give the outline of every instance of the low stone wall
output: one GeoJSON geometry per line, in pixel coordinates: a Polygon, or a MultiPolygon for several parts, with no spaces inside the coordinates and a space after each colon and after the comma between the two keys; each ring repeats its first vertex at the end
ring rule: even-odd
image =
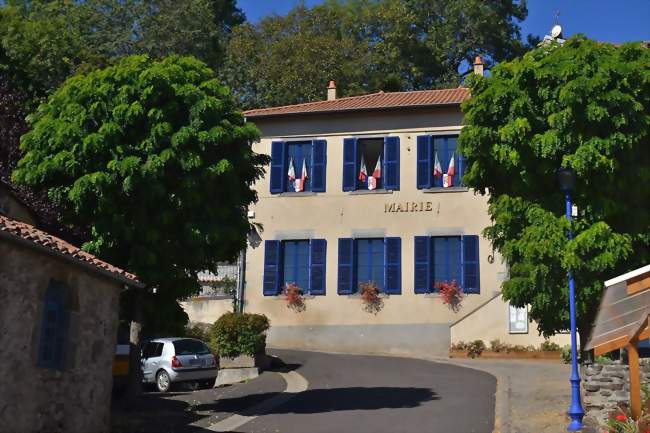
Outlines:
{"type": "MultiPolygon", "coordinates": [[[[584,366],[582,370],[582,386],[584,398],[583,402],[585,412],[584,425],[590,428],[584,432],[600,432],[607,419],[608,415],[622,403],[629,405],[629,369],[627,365],[617,362],[609,364],[598,363],[584,366]]],[[[642,359],[640,361],[641,383],[650,383],[650,359],[642,359]]]]}

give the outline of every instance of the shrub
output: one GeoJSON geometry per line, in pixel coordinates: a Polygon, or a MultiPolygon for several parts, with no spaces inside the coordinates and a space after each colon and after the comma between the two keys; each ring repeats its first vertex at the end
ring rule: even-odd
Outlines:
{"type": "Polygon", "coordinates": [[[541,351],[560,351],[560,346],[556,343],[548,341],[550,340],[545,340],[545,341],[541,343],[540,348],[541,351]]]}
{"type": "Polygon", "coordinates": [[[594,362],[600,364],[610,364],[614,362],[615,361],[614,352],[610,352],[605,354],[597,356],[594,358],[594,362]]]}
{"type": "Polygon", "coordinates": [[[561,356],[563,363],[568,364],[572,363],[572,356],[571,347],[570,345],[566,345],[562,347],[561,352],[561,356]]]}
{"type": "Polygon", "coordinates": [[[494,352],[502,352],[507,351],[508,347],[509,346],[505,343],[501,343],[499,339],[495,339],[490,341],[490,350],[494,352]]]}
{"type": "Polygon", "coordinates": [[[485,343],[481,340],[475,340],[475,341],[468,343],[467,348],[468,356],[471,358],[475,358],[481,355],[482,353],[486,348],[486,347],[485,343]]]}
{"type": "Polygon", "coordinates": [[[226,313],[219,318],[214,324],[211,329],[211,343],[218,349],[217,354],[222,357],[235,357],[243,354],[252,356],[256,354],[264,352],[266,343],[266,332],[270,326],[268,318],[264,315],[243,313],[245,314],[230,313],[226,313]]]}
{"type": "Polygon", "coordinates": [[[462,341],[460,341],[456,343],[452,343],[450,347],[450,350],[455,351],[463,351],[467,350],[467,348],[468,344],[462,341]]]}

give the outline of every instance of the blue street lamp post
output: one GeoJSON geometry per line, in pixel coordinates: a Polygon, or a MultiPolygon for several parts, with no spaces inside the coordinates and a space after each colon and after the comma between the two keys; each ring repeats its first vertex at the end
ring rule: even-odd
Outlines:
{"type": "MultiPolygon", "coordinates": [[[[573,275],[570,269],[568,273],[569,287],[570,317],[571,335],[572,372],[570,381],[572,389],[572,399],[568,414],[571,418],[571,422],[566,430],[571,431],[578,431],[583,429],[582,420],[584,416],[584,411],[581,404],[580,391],[580,383],[581,381],[578,369],[577,356],[576,322],[575,299],[575,285],[573,275]]],[[[571,214],[572,210],[571,193],[575,189],[576,177],[575,171],[569,168],[560,168],[557,173],[559,183],[561,189],[565,194],[566,216],[568,222],[572,220],[571,214]]],[[[572,240],[573,236],[570,228],[568,234],[568,239],[572,240]]]]}

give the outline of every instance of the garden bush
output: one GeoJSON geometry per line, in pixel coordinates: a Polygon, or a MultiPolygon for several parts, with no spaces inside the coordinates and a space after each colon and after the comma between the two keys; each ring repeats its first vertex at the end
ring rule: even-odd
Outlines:
{"type": "Polygon", "coordinates": [[[556,343],[548,341],[550,340],[545,340],[540,346],[540,350],[545,351],[558,351],[562,348],[556,343]]]}
{"type": "Polygon", "coordinates": [[[572,346],[566,345],[562,347],[561,352],[561,356],[563,363],[568,364],[572,363],[572,356],[571,347],[572,346]]]}
{"type": "Polygon", "coordinates": [[[481,340],[476,340],[467,344],[467,352],[469,357],[471,358],[475,358],[481,355],[482,353],[486,348],[486,347],[485,343],[481,340]]]}
{"type": "Polygon", "coordinates": [[[455,351],[463,351],[467,350],[468,345],[469,344],[462,341],[460,341],[456,343],[452,343],[450,347],[450,350],[455,351]]]}
{"type": "Polygon", "coordinates": [[[490,350],[497,353],[501,352],[505,352],[507,350],[508,346],[506,343],[502,343],[499,339],[495,339],[490,341],[490,350]]]}
{"type": "Polygon", "coordinates": [[[226,313],[219,318],[214,324],[211,329],[211,347],[216,347],[217,353],[220,357],[235,357],[241,355],[248,355],[253,356],[259,353],[263,353],[266,346],[266,332],[270,326],[268,318],[264,315],[243,313],[244,314],[232,313],[226,313]]]}

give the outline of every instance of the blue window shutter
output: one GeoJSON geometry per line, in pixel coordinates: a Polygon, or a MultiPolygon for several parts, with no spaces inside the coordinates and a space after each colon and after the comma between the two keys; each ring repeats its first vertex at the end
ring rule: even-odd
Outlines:
{"type": "Polygon", "coordinates": [[[462,237],[462,257],[463,261],[462,265],[463,281],[463,288],[466,293],[480,293],[480,280],[479,257],[479,238],[476,234],[462,237]]]}
{"type": "Polygon", "coordinates": [[[326,271],[326,239],[312,239],[310,243],[310,295],[325,295],[326,291],[325,281],[326,271]]]}
{"type": "Polygon", "coordinates": [[[281,242],[274,240],[265,240],[264,264],[263,287],[263,296],[276,296],[280,291],[281,247],[281,242]]]}
{"type": "Polygon", "coordinates": [[[271,156],[270,189],[270,193],[282,193],[284,190],[286,174],[285,165],[285,151],[286,145],[285,141],[272,141],[271,156]]]}
{"type": "Polygon", "coordinates": [[[422,294],[432,292],[431,271],[430,249],[431,242],[429,237],[425,236],[416,236],[414,242],[414,288],[416,294],[422,294]]]}
{"type": "Polygon", "coordinates": [[[69,321],[68,314],[65,303],[65,287],[60,283],[54,280],[51,280],[46,290],[41,327],[41,333],[39,339],[39,348],[37,360],[37,366],[44,368],[48,368],[62,370],[64,366],[65,350],[67,338],[67,330],[69,321]]]}
{"type": "Polygon", "coordinates": [[[313,140],[312,145],[313,146],[312,155],[311,191],[315,192],[326,192],[326,148],[327,144],[325,140],[313,140]]]}
{"type": "Polygon", "coordinates": [[[356,189],[357,169],[357,138],[345,138],[343,142],[343,183],[342,181],[343,191],[352,191],[356,189]]]}
{"type": "Polygon", "coordinates": [[[384,242],[385,252],[384,257],[385,263],[384,267],[385,277],[384,289],[387,294],[401,294],[401,238],[397,237],[387,237],[384,242]]]}
{"type": "Polygon", "coordinates": [[[400,162],[399,147],[399,137],[390,136],[392,137],[385,137],[384,142],[384,188],[388,190],[399,190],[399,177],[400,173],[399,166],[400,162]]]}
{"type": "Polygon", "coordinates": [[[337,291],[339,295],[346,295],[354,293],[354,254],[353,250],[354,240],[351,238],[339,238],[338,243],[338,284],[337,291]]]}
{"type": "Polygon", "coordinates": [[[424,189],[429,188],[432,186],[431,182],[433,174],[432,159],[431,150],[432,152],[432,137],[429,135],[417,136],[417,189],[424,189]]]}

